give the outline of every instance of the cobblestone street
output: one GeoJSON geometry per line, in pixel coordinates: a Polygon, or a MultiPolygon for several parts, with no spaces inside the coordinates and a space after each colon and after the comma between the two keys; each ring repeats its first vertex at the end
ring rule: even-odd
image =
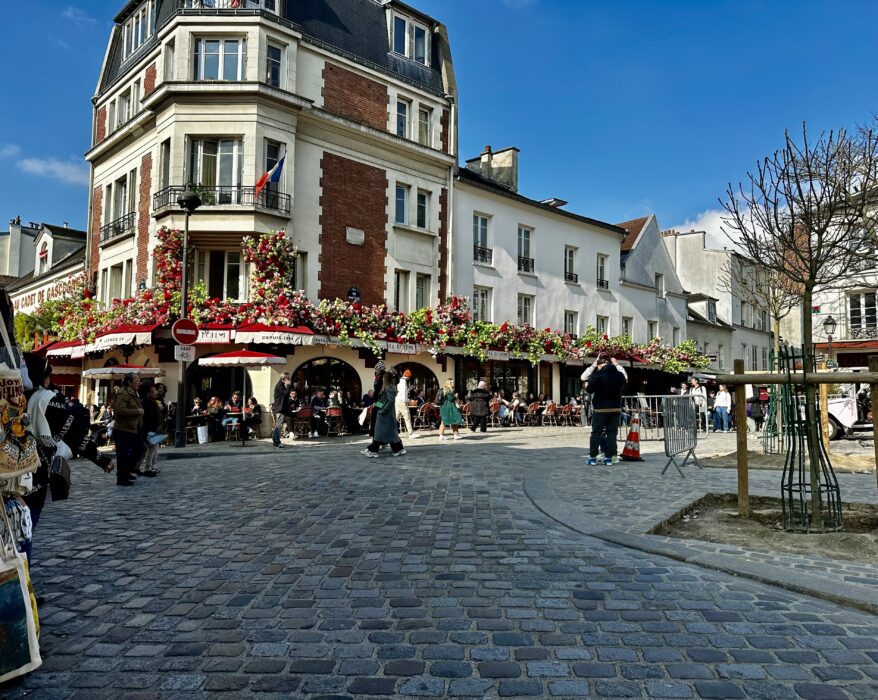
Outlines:
{"type": "MultiPolygon", "coordinates": [[[[596,499],[593,516],[611,520],[650,491],[655,499],[677,502],[682,487],[700,489],[695,479],[656,478],[662,465],[653,454],[642,468],[651,474],[647,482],[577,481],[585,472],[582,430],[555,429],[495,432],[441,444],[434,436],[411,442],[405,457],[368,460],[359,454],[363,441],[314,441],[273,452],[264,447],[226,448],[213,456],[161,461],[162,475],[122,490],[90,464],[76,463],[70,501],[48,504],[35,536],[33,582],[47,602],[41,607],[43,668],[0,690],[0,696],[45,698],[167,698],[209,695],[299,697],[576,697],[872,699],[878,697],[878,619],[868,613],[608,542],[573,531],[545,515],[527,495],[526,480],[537,478],[568,492],[568,504],[587,512],[596,499]]],[[[862,478],[862,493],[874,502],[874,476],[862,478]]],[[[732,485],[735,475],[729,470],[705,470],[732,485]]]]}

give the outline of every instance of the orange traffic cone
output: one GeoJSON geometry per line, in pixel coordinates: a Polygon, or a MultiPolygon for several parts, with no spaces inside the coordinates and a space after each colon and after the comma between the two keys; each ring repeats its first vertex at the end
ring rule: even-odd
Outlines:
{"type": "Polygon", "coordinates": [[[631,421],[629,431],[624,449],[621,456],[623,461],[644,461],[640,455],[640,438],[639,436],[641,423],[639,414],[635,414],[631,421]]]}

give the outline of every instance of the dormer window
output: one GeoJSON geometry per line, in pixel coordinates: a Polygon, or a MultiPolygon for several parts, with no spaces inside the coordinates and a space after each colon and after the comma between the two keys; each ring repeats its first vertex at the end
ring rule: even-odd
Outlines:
{"type": "Polygon", "coordinates": [[[42,274],[47,271],[49,267],[48,246],[47,242],[43,241],[39,251],[38,260],[38,274],[42,274]]]}
{"type": "Polygon", "coordinates": [[[155,0],[147,0],[139,6],[125,23],[123,27],[123,60],[125,60],[139,49],[154,33],[155,11],[155,0]]]}
{"type": "Polygon", "coordinates": [[[398,13],[393,14],[392,30],[393,34],[392,41],[393,52],[410,59],[425,66],[429,66],[430,44],[430,34],[426,25],[421,24],[406,16],[398,13]]]}

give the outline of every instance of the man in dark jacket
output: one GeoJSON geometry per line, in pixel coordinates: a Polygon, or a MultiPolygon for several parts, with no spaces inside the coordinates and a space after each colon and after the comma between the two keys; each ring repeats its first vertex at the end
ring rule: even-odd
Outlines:
{"type": "Polygon", "coordinates": [[[286,417],[289,413],[289,398],[291,379],[289,374],[285,372],[281,376],[274,389],[271,408],[274,419],[274,428],[272,434],[272,440],[275,448],[285,448],[281,441],[281,430],[284,424],[286,417]]]}
{"type": "Polygon", "coordinates": [[[127,373],[123,379],[123,384],[116,394],[114,402],[114,420],[113,437],[116,449],[117,485],[124,486],[131,486],[136,478],[134,471],[143,451],[143,443],[140,435],[144,412],[138,393],[141,378],[133,373],[127,373]]]}
{"type": "Polygon", "coordinates": [[[471,431],[475,432],[478,427],[481,432],[486,432],[488,415],[489,415],[489,403],[491,396],[490,392],[486,389],[486,385],[485,381],[480,381],[476,389],[472,390],[467,398],[471,405],[470,415],[472,420],[471,431]]]}
{"type": "Polygon", "coordinates": [[[622,394],[626,381],[626,374],[614,357],[608,362],[606,356],[600,355],[590,369],[583,373],[583,380],[588,382],[588,391],[591,395],[593,415],[590,442],[590,455],[586,464],[593,466],[597,464],[597,458],[603,437],[605,441],[604,458],[605,465],[612,465],[612,459],[617,453],[617,436],[622,406],[622,394]]]}

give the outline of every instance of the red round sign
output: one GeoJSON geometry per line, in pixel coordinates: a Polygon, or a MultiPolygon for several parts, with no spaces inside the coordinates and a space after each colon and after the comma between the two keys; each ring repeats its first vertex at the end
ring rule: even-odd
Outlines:
{"type": "Polygon", "coordinates": [[[183,318],[174,322],[171,329],[172,336],[177,343],[183,345],[190,345],[194,343],[198,336],[198,328],[195,322],[187,318],[183,318]]]}

